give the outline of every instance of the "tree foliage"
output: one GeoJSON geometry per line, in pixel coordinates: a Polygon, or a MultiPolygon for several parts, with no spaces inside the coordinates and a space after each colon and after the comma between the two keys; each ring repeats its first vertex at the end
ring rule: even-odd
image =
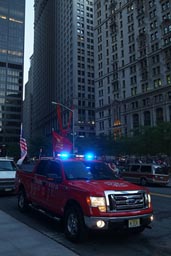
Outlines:
{"type": "Polygon", "coordinates": [[[120,140],[120,142],[124,145],[126,154],[135,154],[144,155],[151,154],[149,155],[164,154],[171,155],[171,123],[166,122],[168,123],[162,123],[158,125],[155,127],[141,127],[141,128],[138,134],[132,137],[127,138],[125,137],[120,140]]]}
{"type": "Polygon", "coordinates": [[[82,143],[82,148],[86,149],[87,148],[94,150],[99,155],[116,155],[125,154],[132,155],[130,154],[139,155],[151,155],[162,154],[171,155],[171,123],[165,122],[167,123],[161,123],[154,127],[142,127],[136,132],[134,136],[130,137],[119,137],[115,139],[112,135],[108,136],[103,135],[86,141],[82,143]]]}
{"type": "MultiPolygon", "coordinates": [[[[164,154],[171,155],[171,123],[162,123],[155,127],[142,127],[136,132],[134,136],[130,137],[121,137],[115,138],[111,135],[105,135],[90,137],[86,137],[82,138],[78,137],[75,138],[75,146],[78,152],[79,153],[83,154],[88,151],[94,152],[97,155],[119,155],[123,154],[130,155],[132,154],[137,155],[146,155],[151,154],[149,155],[164,154]]],[[[41,137],[33,138],[30,144],[29,152],[29,156],[34,156],[38,157],[41,149],[43,155],[52,156],[52,140],[51,136],[47,137],[41,137]]],[[[15,146],[12,151],[11,152],[15,151],[15,146]]]]}

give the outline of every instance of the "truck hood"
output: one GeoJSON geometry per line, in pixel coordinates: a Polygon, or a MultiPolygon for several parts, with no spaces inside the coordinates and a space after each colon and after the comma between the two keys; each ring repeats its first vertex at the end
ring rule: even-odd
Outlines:
{"type": "Polygon", "coordinates": [[[15,179],[16,171],[0,171],[0,179],[15,179]]]}
{"type": "Polygon", "coordinates": [[[123,180],[100,180],[96,181],[94,180],[84,181],[80,181],[76,180],[78,181],[70,181],[70,186],[71,186],[79,190],[83,190],[88,192],[90,193],[97,194],[101,195],[104,194],[104,191],[112,190],[115,191],[141,190],[147,190],[146,188],[139,186],[123,180]]]}

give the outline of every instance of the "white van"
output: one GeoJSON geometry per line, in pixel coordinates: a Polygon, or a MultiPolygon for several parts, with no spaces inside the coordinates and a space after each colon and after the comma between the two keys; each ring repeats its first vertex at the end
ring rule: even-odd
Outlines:
{"type": "Polygon", "coordinates": [[[15,190],[15,179],[16,171],[18,167],[17,166],[12,158],[4,157],[5,158],[0,157],[0,192],[11,192],[15,190]]]}
{"type": "Polygon", "coordinates": [[[122,169],[122,177],[126,180],[130,181],[131,182],[140,184],[144,186],[148,184],[152,184],[167,185],[169,182],[169,168],[165,166],[161,165],[153,164],[147,164],[143,163],[141,164],[131,164],[126,167],[122,169]]]}

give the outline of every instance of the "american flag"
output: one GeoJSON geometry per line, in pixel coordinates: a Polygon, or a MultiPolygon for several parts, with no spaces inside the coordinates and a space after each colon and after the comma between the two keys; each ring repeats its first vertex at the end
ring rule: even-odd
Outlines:
{"type": "Polygon", "coordinates": [[[21,157],[23,157],[21,156],[27,152],[27,144],[26,140],[23,136],[23,134],[21,134],[20,137],[20,143],[21,157]]]}
{"type": "Polygon", "coordinates": [[[22,124],[21,124],[20,139],[20,144],[21,156],[19,160],[17,162],[18,165],[21,165],[25,158],[27,154],[27,144],[26,140],[23,135],[23,133],[22,124]]]}

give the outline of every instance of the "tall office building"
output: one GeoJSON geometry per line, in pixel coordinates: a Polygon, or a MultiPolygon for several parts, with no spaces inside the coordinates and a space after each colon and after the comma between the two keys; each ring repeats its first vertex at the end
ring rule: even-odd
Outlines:
{"type": "Polygon", "coordinates": [[[28,80],[26,84],[25,85],[25,94],[26,96],[23,103],[23,121],[24,133],[24,137],[26,138],[28,150],[28,154],[31,152],[29,151],[32,131],[32,107],[33,89],[33,66],[34,58],[33,54],[30,58],[30,67],[28,73],[28,80]]]}
{"type": "Polygon", "coordinates": [[[95,77],[96,99],[96,134],[109,134],[114,133],[115,136],[122,134],[126,135],[130,135],[134,133],[142,126],[154,126],[160,122],[171,122],[171,0],[124,0],[120,1],[112,0],[96,0],[94,8],[95,32],[95,77]]]}
{"type": "Polygon", "coordinates": [[[25,0],[0,0],[0,145],[11,145],[14,143],[19,142],[19,138],[21,121],[22,103],[23,81],[23,70],[24,48],[24,35],[25,13],[25,0]]]}
{"type": "Polygon", "coordinates": [[[32,125],[32,136],[46,136],[51,135],[52,128],[58,131],[59,127],[57,116],[56,106],[51,103],[52,101],[60,103],[68,108],[61,107],[63,127],[66,128],[71,111],[68,109],[74,110],[74,120],[75,136],[91,136],[95,134],[95,111],[94,72],[94,44],[93,21],[93,0],[86,1],[82,0],[73,1],[63,0],[35,0],[34,44],[34,54],[33,77],[33,107],[32,116],[33,120],[32,125]]]}

